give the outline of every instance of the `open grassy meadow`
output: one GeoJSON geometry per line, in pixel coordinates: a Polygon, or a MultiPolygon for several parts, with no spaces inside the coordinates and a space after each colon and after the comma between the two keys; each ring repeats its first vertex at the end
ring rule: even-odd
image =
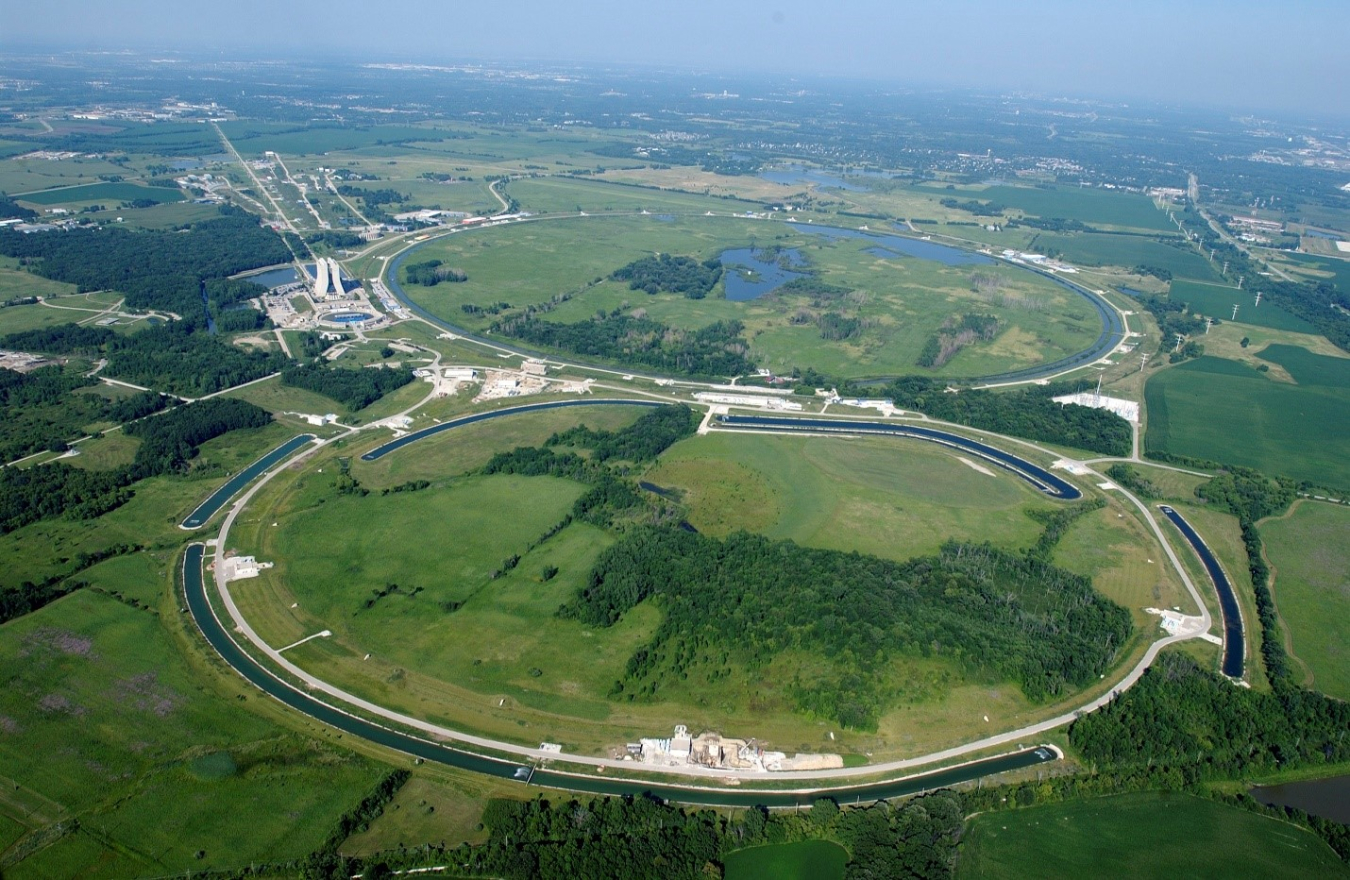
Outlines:
{"type": "MultiPolygon", "coordinates": [[[[114,877],[240,866],[251,860],[303,855],[318,846],[339,814],[360,799],[382,773],[368,761],[284,731],[206,689],[183,660],[159,618],[163,603],[137,608],[108,594],[85,589],[2,627],[0,662],[7,678],[0,694],[0,776],[23,781],[0,805],[11,821],[38,832],[54,819],[79,819],[78,834],[38,836],[27,847],[22,839],[5,857],[5,876],[69,876],[114,877]],[[10,812],[24,797],[31,802],[57,805],[55,817],[10,812]]],[[[168,582],[160,580],[151,592],[164,596],[168,582]]]]}
{"type": "Polygon", "coordinates": [[[184,201],[184,197],[181,191],[175,188],[145,186],[130,182],[104,183],[99,183],[45,190],[36,192],[16,193],[13,198],[19,201],[41,206],[99,203],[108,203],[110,207],[116,207],[115,203],[145,200],[157,203],[184,201]]]}
{"type": "Polygon", "coordinates": [[[1350,870],[1321,839],[1299,827],[1234,807],[1178,793],[1137,793],[978,815],[971,821],[961,846],[956,873],[958,878],[1011,877],[1069,878],[1085,877],[1170,878],[1180,876],[1202,878],[1346,877],[1350,870]]]}
{"type": "Polygon", "coordinates": [[[1057,187],[1016,187],[1000,185],[972,191],[973,196],[983,201],[996,202],[1026,214],[1048,219],[1056,218],[1077,220],[1090,226],[1165,232],[1172,232],[1175,228],[1163,211],[1159,210],[1148,196],[1135,193],[1125,193],[1095,188],[1057,187]]]}
{"type": "Polygon", "coordinates": [[[1286,626],[1291,653],[1308,672],[1313,687],[1339,699],[1350,699],[1350,543],[1345,539],[1350,532],[1350,510],[1343,507],[1301,500],[1287,516],[1265,520],[1259,527],[1274,576],[1274,592],[1279,613],[1286,626]]]}
{"type": "Polygon", "coordinates": [[[1316,355],[1288,346],[1273,346],[1260,353],[1265,360],[1284,366],[1297,384],[1279,382],[1243,363],[1206,356],[1154,374],[1148,381],[1146,395],[1149,417],[1145,448],[1245,466],[1330,487],[1350,487],[1350,359],[1316,355]]]}
{"type": "Polygon", "coordinates": [[[434,258],[466,271],[469,281],[428,287],[406,284],[404,289],[415,302],[447,321],[483,332],[499,318],[490,311],[551,304],[545,320],[563,323],[585,322],[599,312],[640,314],[680,329],[696,329],[718,321],[741,321],[755,361],[781,372],[809,366],[833,375],[853,377],[915,373],[939,375],[983,375],[1033,365],[1084,349],[1096,339],[1101,329],[1096,313],[1080,297],[1040,276],[1007,264],[951,266],[878,248],[879,240],[831,237],[804,232],[789,225],[738,218],[654,214],[645,216],[567,218],[447,236],[423,245],[405,259],[408,264],[434,258]],[[729,248],[773,246],[797,250],[824,282],[850,290],[831,299],[779,290],[750,301],[727,300],[720,284],[706,299],[692,300],[670,293],[649,295],[607,278],[615,269],[654,252],[713,259],[729,248]],[[945,325],[971,313],[996,316],[1000,323],[993,340],[970,344],[939,368],[920,368],[915,363],[926,341],[945,325]],[[818,324],[827,313],[859,322],[855,331],[843,339],[827,339],[818,324]]]}

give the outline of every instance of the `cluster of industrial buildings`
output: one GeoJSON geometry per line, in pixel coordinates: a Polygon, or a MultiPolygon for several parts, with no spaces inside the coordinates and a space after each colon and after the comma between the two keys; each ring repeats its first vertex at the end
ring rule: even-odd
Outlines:
{"type": "Polygon", "coordinates": [[[692,737],[685,725],[676,725],[672,736],[667,738],[644,738],[626,745],[626,759],[657,767],[701,766],[706,768],[742,772],[775,772],[832,769],[843,767],[842,757],[836,754],[820,753],[798,753],[791,757],[780,751],[765,749],[755,741],[725,737],[709,731],[692,737]]]}

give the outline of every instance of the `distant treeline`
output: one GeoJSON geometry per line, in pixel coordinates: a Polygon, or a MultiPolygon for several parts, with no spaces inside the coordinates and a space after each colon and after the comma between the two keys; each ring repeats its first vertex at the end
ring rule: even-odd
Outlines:
{"type": "Polygon", "coordinates": [[[134,230],[121,227],[77,228],[54,234],[27,235],[11,229],[0,229],[0,254],[20,259],[20,264],[44,277],[77,285],[81,291],[112,290],[125,294],[128,308],[168,311],[192,320],[203,314],[203,283],[215,278],[220,283],[208,286],[206,294],[219,308],[258,295],[262,289],[248,282],[225,282],[228,275],[293,259],[283,239],[241,209],[222,208],[223,216],[194,223],[184,231],[134,230]]]}
{"type": "Polygon", "coordinates": [[[371,368],[353,369],[323,366],[318,364],[295,364],[282,370],[281,381],[283,385],[302,388],[328,397],[354,411],[362,409],[386,394],[412,382],[414,377],[411,368],[390,369],[386,368],[371,368]]]}
{"type": "Polygon", "coordinates": [[[132,464],[111,470],[84,470],[56,462],[25,469],[11,467],[0,469],[0,533],[7,533],[35,521],[60,517],[77,520],[91,519],[118,507],[130,499],[132,483],[150,477],[182,471],[197,453],[200,444],[235,429],[261,427],[271,422],[270,413],[245,401],[227,398],[215,398],[181,407],[166,414],[127,425],[124,430],[141,441],[132,464]]]}
{"type": "Polygon", "coordinates": [[[1016,680],[1029,698],[1037,702],[1091,683],[1107,670],[1132,630],[1128,611],[1093,591],[1090,580],[1032,558],[975,545],[948,543],[938,555],[900,563],[855,553],[812,549],[741,532],[721,541],[670,527],[649,527],[631,531],[600,555],[586,587],[558,613],[591,626],[612,626],[643,600],[658,601],[664,615],[652,641],[635,652],[611,694],[629,699],[653,698],[666,682],[700,674],[713,683],[727,676],[732,664],[756,670],[787,650],[808,650],[821,661],[817,675],[800,674],[787,685],[797,708],[852,728],[871,729],[898,697],[881,671],[899,655],[943,657],[971,672],[1016,680]]]}
{"type": "Polygon", "coordinates": [[[627,281],[631,290],[642,290],[651,295],[661,292],[679,293],[690,299],[702,299],[714,288],[723,275],[723,267],[716,257],[701,262],[691,257],[661,254],[657,256],[642,258],[616,270],[610,276],[611,280],[627,281]]]}
{"type": "Polygon", "coordinates": [[[18,204],[4,193],[0,191],[0,219],[10,219],[15,218],[28,220],[38,217],[37,213],[31,209],[26,208],[18,204]]]}

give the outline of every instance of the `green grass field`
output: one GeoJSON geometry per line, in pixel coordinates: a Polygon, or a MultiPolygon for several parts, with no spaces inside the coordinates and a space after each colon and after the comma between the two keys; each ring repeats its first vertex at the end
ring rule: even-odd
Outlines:
{"type": "Polygon", "coordinates": [[[1212,281],[1220,280],[1213,266],[1191,246],[1180,239],[1169,239],[1170,243],[1164,244],[1153,238],[1133,235],[1119,235],[1084,233],[1041,233],[1031,243],[1029,247],[1035,251],[1062,255],[1065,260],[1089,266],[1116,266],[1129,269],[1141,265],[1155,266],[1172,272],[1175,277],[1212,281]]]}
{"type": "Polygon", "coordinates": [[[1350,870],[1316,835],[1290,824],[1185,794],[1139,793],[985,814],[972,819],[962,843],[956,873],[958,878],[1038,877],[1043,878],[1119,877],[1123,878],[1346,877],[1350,870]]]}
{"type": "Polygon", "coordinates": [[[1101,327],[1092,309],[1076,295],[1033,273],[1005,264],[978,266],[980,274],[997,278],[997,292],[977,292],[972,285],[973,268],[908,257],[867,253],[876,241],[827,238],[798,231],[788,224],[696,215],[663,220],[659,216],[566,218],[448,236],[420,247],[408,262],[437,258],[468,273],[468,282],[430,287],[404,285],[411,299],[451,323],[477,331],[489,328],[495,317],[465,313],[464,305],[485,307],[504,302],[517,309],[551,302],[561,294],[572,297],[546,314],[546,320],[567,323],[587,321],[598,312],[636,312],[678,328],[693,329],[721,320],[742,321],[754,360],[779,372],[809,366],[830,374],[850,377],[899,374],[982,375],[1035,364],[1081,350],[1097,338],[1101,327]],[[720,285],[707,298],[695,301],[673,294],[650,295],[604,278],[628,262],[658,252],[711,258],[728,248],[754,245],[798,248],[827,282],[855,292],[827,304],[799,294],[777,293],[741,303],[724,299],[720,285]],[[970,312],[997,315],[1001,329],[993,341],[969,345],[940,369],[921,370],[914,364],[926,340],[946,322],[970,312]],[[863,321],[858,333],[845,341],[824,340],[815,322],[826,311],[863,321]]]}
{"type": "Polygon", "coordinates": [[[1350,360],[1305,353],[1287,346],[1272,346],[1261,353],[1266,359],[1286,367],[1299,384],[1278,382],[1242,363],[1206,356],[1151,376],[1145,389],[1149,418],[1145,448],[1256,468],[1270,474],[1288,476],[1331,487],[1350,486],[1350,360]]]}
{"type": "Polygon", "coordinates": [[[724,863],[726,880],[843,880],[848,854],[844,848],[830,841],[803,841],[794,843],[764,846],[735,851],[727,856],[724,863]]]}
{"type": "Polygon", "coordinates": [[[978,199],[1000,203],[1028,214],[1044,218],[1074,219],[1091,226],[1124,228],[1168,232],[1175,229],[1163,211],[1159,210],[1147,196],[1099,189],[1061,187],[1043,188],[994,186],[971,193],[978,199]]]}
{"type": "Polygon", "coordinates": [[[1350,260],[1330,257],[1322,257],[1304,254],[1281,254],[1280,256],[1292,262],[1294,269],[1312,280],[1328,280],[1342,292],[1350,292],[1350,260]]]}
{"type": "Polygon", "coordinates": [[[1189,311],[1224,321],[1230,321],[1234,304],[1239,304],[1238,317],[1234,323],[1245,324],[1295,332],[1317,334],[1317,330],[1306,321],[1280,308],[1267,300],[1259,306],[1254,305],[1254,295],[1233,287],[1182,280],[1176,280],[1171,283],[1169,297],[1172,301],[1189,303],[1189,311]]]}
{"type": "Polygon", "coordinates": [[[1303,500],[1288,516],[1264,521],[1260,529],[1275,576],[1274,591],[1279,612],[1288,630],[1292,653],[1312,676],[1312,686],[1339,699],[1350,699],[1350,543],[1345,539],[1350,532],[1350,509],[1303,500]]]}
{"type": "MultiPolygon", "coordinates": [[[[374,764],[283,731],[203,688],[178,653],[154,610],[136,608],[86,589],[4,626],[0,646],[0,667],[9,671],[0,699],[0,775],[18,780],[78,818],[84,832],[63,838],[5,872],[7,876],[125,876],[247,864],[248,860],[302,855],[318,846],[338,814],[360,799],[381,773],[374,764]],[[199,760],[223,752],[229,759],[199,760]]],[[[159,580],[151,594],[168,591],[167,581],[159,580]]]]}

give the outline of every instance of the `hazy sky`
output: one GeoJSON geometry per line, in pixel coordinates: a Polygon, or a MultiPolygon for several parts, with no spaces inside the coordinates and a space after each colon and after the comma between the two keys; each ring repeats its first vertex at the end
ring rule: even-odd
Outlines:
{"type": "Polygon", "coordinates": [[[172,48],[185,51],[328,57],[339,54],[354,60],[414,60],[450,63],[464,60],[549,61],[662,65],[729,72],[794,72],[871,78],[902,84],[928,84],[1177,101],[1350,116],[1350,0],[914,0],[677,0],[509,0],[500,3],[457,0],[177,0],[7,0],[0,9],[0,51],[38,44],[98,50],[172,48]]]}

